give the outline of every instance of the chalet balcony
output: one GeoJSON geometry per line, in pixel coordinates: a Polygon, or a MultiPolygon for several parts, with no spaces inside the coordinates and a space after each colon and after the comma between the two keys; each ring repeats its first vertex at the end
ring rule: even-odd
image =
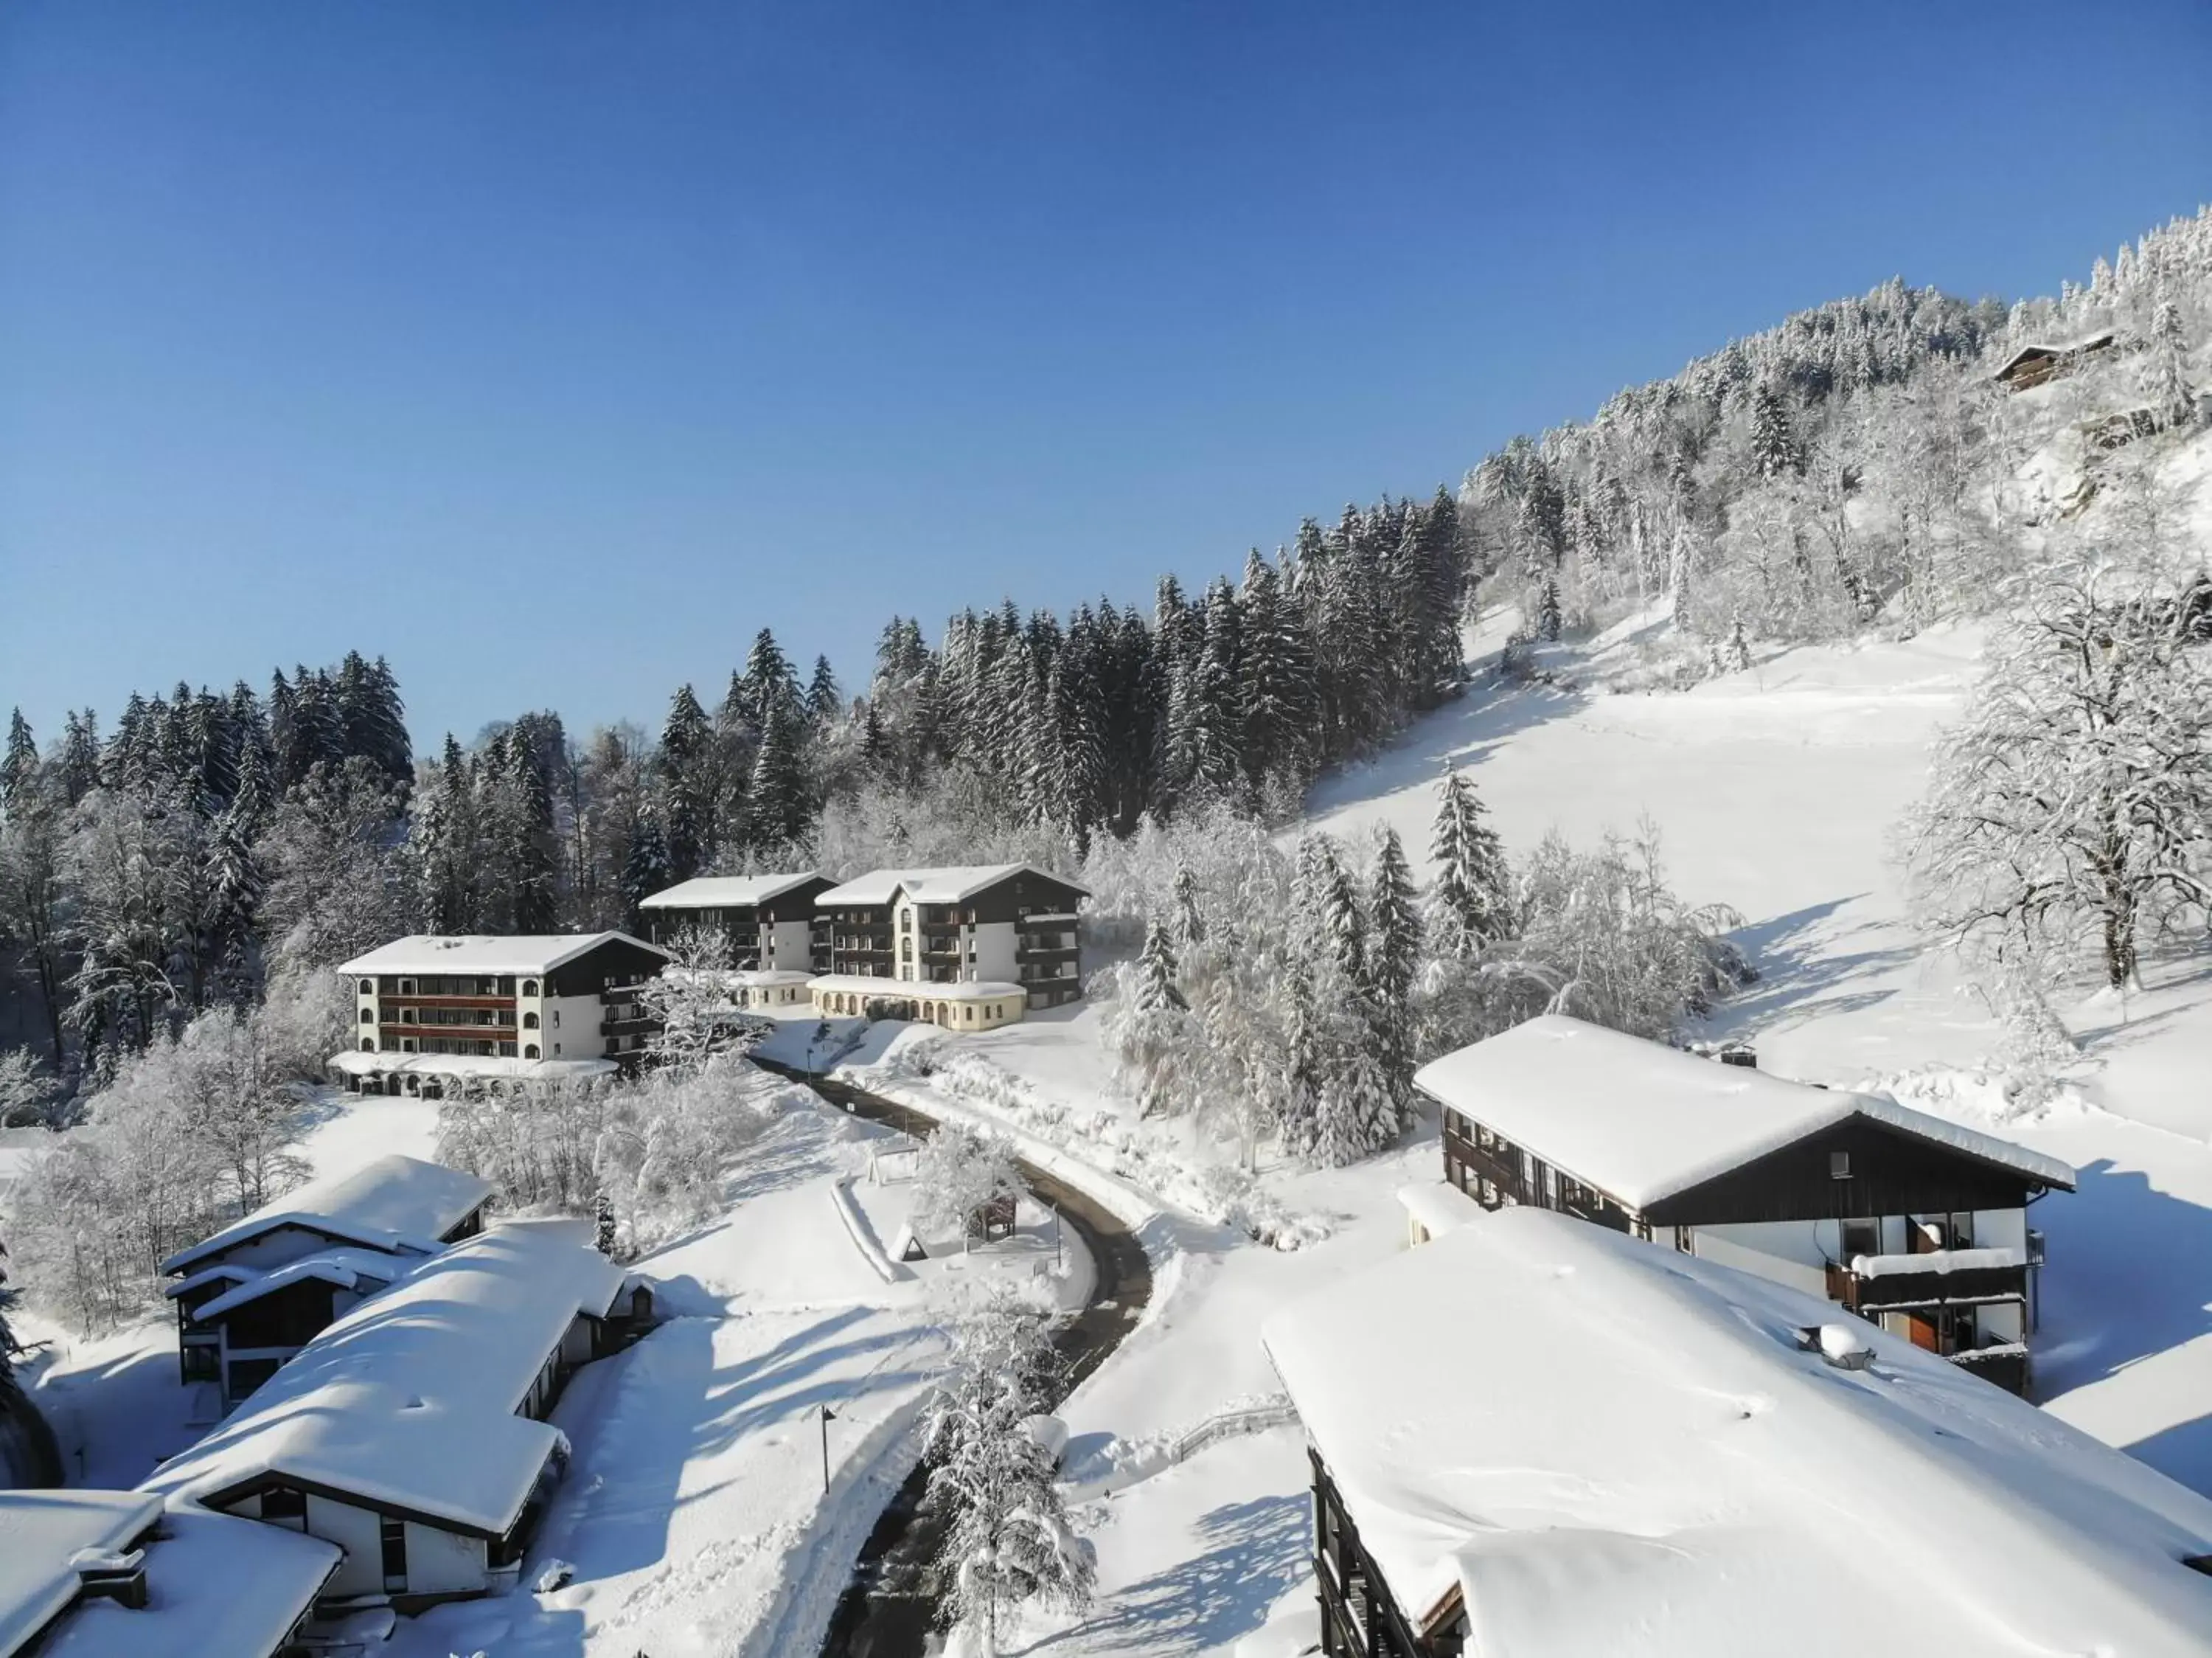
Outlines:
{"type": "Polygon", "coordinates": [[[1077,958],[1079,953],[1077,946],[1072,941],[1064,945],[1044,945],[1018,944],[1015,954],[1018,961],[1027,960],[1050,962],[1070,960],[1077,958]]]}
{"type": "Polygon", "coordinates": [[[656,1021],[641,1013],[632,1016],[609,1018],[602,1021],[599,1027],[601,1037],[610,1039],[653,1033],[658,1027],[656,1021]]]}
{"type": "Polygon", "coordinates": [[[2022,1251],[2002,1248],[1929,1252],[1918,1254],[1857,1256],[1850,1265],[1830,1263],[1826,1268],[1827,1294],[1849,1310],[1871,1318],[1879,1313],[2026,1301],[2027,1266],[2022,1251]]]}
{"type": "Polygon", "coordinates": [[[515,998],[512,996],[385,994],[379,997],[380,1010],[396,1010],[400,1009],[505,1011],[511,1014],[515,1007],[515,998]]]}
{"type": "Polygon", "coordinates": [[[2018,1396],[2026,1397],[2033,1377],[2027,1349],[2020,1343],[2005,1343],[1981,1348],[1962,1350],[1946,1356],[1951,1363],[2018,1396]]]}

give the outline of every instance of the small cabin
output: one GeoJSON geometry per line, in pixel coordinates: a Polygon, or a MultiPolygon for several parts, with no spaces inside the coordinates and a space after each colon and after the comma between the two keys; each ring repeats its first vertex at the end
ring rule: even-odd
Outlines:
{"type": "Polygon", "coordinates": [[[2070,340],[2045,344],[2033,343],[2022,346],[1997,369],[1992,379],[2013,392],[2023,391],[2073,370],[2085,357],[2112,348],[2117,338],[2113,331],[2104,330],[2070,340]]]}

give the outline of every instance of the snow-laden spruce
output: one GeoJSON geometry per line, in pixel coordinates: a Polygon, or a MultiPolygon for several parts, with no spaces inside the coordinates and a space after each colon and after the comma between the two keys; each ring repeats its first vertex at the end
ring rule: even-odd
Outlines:
{"type": "Polygon", "coordinates": [[[950,1513],[938,1561],[945,1582],[945,1621],[965,1637],[976,1658],[996,1658],[1002,1637],[1018,1629],[1023,1610],[1032,1604],[1079,1612],[1088,1606],[1096,1578],[1095,1550],[1073,1528],[1055,1480],[1055,1458],[1030,1421],[1043,1408],[1054,1357],[1044,1315],[1005,1282],[995,1280],[961,1306],[949,1325],[952,1353],[927,1417],[930,1473],[925,1503],[950,1513]]]}

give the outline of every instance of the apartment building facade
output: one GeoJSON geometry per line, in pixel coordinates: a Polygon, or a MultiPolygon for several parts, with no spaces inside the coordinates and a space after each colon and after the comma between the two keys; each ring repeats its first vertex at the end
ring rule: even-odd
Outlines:
{"type": "Polygon", "coordinates": [[[830,974],[841,979],[885,979],[900,988],[891,994],[919,999],[973,998],[973,986],[989,985],[999,999],[1018,998],[1023,1009],[1043,1009],[1079,999],[1083,986],[1078,923],[1086,889],[1027,864],[875,870],[818,894],[817,913],[827,917],[830,974]]]}
{"type": "Polygon", "coordinates": [[[450,1080],[608,1072],[637,1064],[653,1027],[636,993],[669,963],[668,952],[647,942],[611,930],[592,935],[487,936],[410,936],[349,961],[338,969],[354,982],[356,1045],[331,1061],[348,1087],[368,1092],[437,1092],[450,1080]]]}
{"type": "Polygon", "coordinates": [[[744,972],[814,974],[831,971],[827,923],[817,913],[817,899],[835,885],[828,877],[811,871],[791,874],[697,877],[646,898],[640,905],[641,929],[653,944],[673,951],[688,933],[718,934],[725,942],[724,960],[696,964],[744,972]]]}

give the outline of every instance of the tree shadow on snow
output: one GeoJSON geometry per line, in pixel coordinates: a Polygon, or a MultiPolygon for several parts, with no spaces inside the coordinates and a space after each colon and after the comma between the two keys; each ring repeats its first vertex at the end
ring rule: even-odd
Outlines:
{"type": "MultiPolygon", "coordinates": [[[[2048,1234],[2049,1263],[2041,1274],[2041,1328],[2036,1358],[2037,1393],[2046,1399],[2109,1375],[2140,1360],[2212,1332],[2212,1210],[2157,1190],[2142,1171],[2117,1169],[2107,1158],[2079,1170],[2075,1194],[2054,1193],[2030,1210],[2030,1222],[2048,1234]]],[[[2196,1455],[2212,1442],[2212,1432],[2202,1420],[2156,1437],[2174,1442],[2166,1454],[2196,1455]]],[[[2212,1455],[2201,1464],[2212,1478],[2212,1455]]]]}
{"type": "MultiPolygon", "coordinates": [[[[1308,1501],[1303,1495],[1279,1494],[1217,1507],[1197,1521],[1198,1536],[1207,1545],[1202,1553],[1119,1592],[1086,1626],[1085,1645],[1101,1645],[1149,1654],[1194,1653],[1225,1647],[1260,1625],[1275,1602],[1309,1573],[1310,1529],[1308,1501]]],[[[1033,1650],[1067,1639],[1070,1631],[1033,1650]]]]}
{"type": "Polygon", "coordinates": [[[1760,973],[1761,978],[1715,1009],[1714,1028],[1750,1033],[1777,1024],[1858,1011],[1878,1004],[1895,993],[1892,988],[1848,989],[1854,982],[1909,964],[1918,953],[1912,942],[1888,943],[1854,949],[1848,947],[1856,935],[1887,935],[1888,928],[1871,923],[1834,924],[1842,911],[1867,895],[1851,894],[1739,928],[1729,936],[1760,973]]]}
{"type": "Polygon", "coordinates": [[[1395,743],[1365,763],[1350,765],[1315,786],[1306,799],[1306,816],[1315,818],[1425,783],[1437,783],[1448,766],[1468,766],[1519,733],[1577,711],[1588,698],[1573,686],[1512,683],[1498,678],[1491,670],[1461,698],[1420,718],[1395,743]]]}

